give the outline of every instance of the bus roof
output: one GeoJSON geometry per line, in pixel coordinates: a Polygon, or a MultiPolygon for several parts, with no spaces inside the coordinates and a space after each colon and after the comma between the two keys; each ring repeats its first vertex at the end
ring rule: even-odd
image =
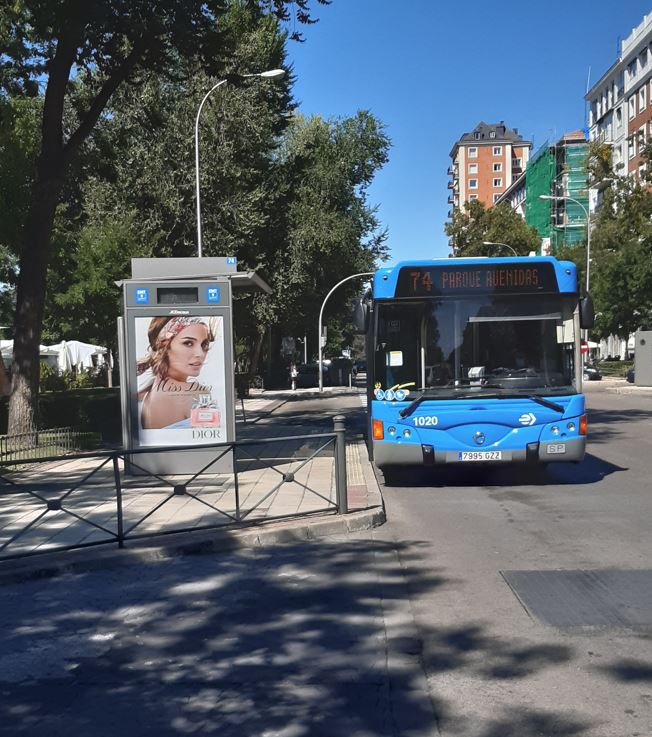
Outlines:
{"type": "Polygon", "coordinates": [[[426,260],[402,261],[391,267],[383,268],[376,271],[373,281],[373,292],[375,298],[384,299],[395,298],[399,275],[403,269],[409,268],[418,269],[431,269],[438,272],[448,271],[452,272],[461,267],[464,272],[473,271],[469,267],[477,266],[479,270],[484,271],[497,267],[502,271],[514,267],[521,271],[529,266],[535,267],[540,264],[551,264],[556,278],[557,287],[554,291],[573,294],[578,292],[577,267],[572,261],[559,261],[555,258],[550,256],[502,257],[450,258],[426,260]]]}

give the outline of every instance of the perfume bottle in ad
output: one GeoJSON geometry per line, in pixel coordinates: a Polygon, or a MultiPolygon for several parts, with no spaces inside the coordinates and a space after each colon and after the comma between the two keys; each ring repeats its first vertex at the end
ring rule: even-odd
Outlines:
{"type": "Polygon", "coordinates": [[[212,398],[210,394],[200,394],[194,401],[191,409],[190,420],[191,427],[204,428],[219,427],[221,415],[216,403],[212,398]]]}

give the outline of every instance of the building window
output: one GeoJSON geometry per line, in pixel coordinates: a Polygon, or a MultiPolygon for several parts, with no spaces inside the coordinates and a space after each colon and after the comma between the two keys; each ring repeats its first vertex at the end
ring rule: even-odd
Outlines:
{"type": "Polygon", "coordinates": [[[478,151],[477,147],[469,147],[468,152],[469,150],[469,158],[477,158],[478,152],[478,151]]]}
{"type": "Polygon", "coordinates": [[[522,158],[513,158],[512,161],[512,167],[518,169],[522,168],[522,158]]]}
{"type": "Polygon", "coordinates": [[[631,159],[635,156],[635,145],[634,138],[635,137],[631,136],[628,139],[628,158],[631,159]]]}
{"type": "Polygon", "coordinates": [[[615,165],[617,165],[621,163],[622,159],[622,151],[620,146],[615,146],[614,148],[613,159],[615,165]]]}
{"type": "Polygon", "coordinates": [[[495,139],[496,135],[496,132],[494,131],[490,131],[489,137],[492,139],[495,139]]]}
{"type": "Polygon", "coordinates": [[[642,154],[644,148],[646,143],[645,126],[641,126],[639,129],[637,134],[638,138],[638,148],[639,154],[642,154]]]}
{"type": "Polygon", "coordinates": [[[502,170],[502,163],[494,163],[493,166],[493,171],[496,172],[501,172],[502,170]]]}
{"type": "Polygon", "coordinates": [[[478,195],[476,194],[471,194],[469,197],[469,201],[477,201],[478,199],[478,195]]]}
{"type": "Polygon", "coordinates": [[[646,105],[646,94],[647,86],[644,86],[639,89],[639,113],[645,109],[646,105]]]}
{"type": "Polygon", "coordinates": [[[636,113],[635,106],[635,97],[633,96],[629,98],[628,103],[628,110],[629,118],[630,120],[634,118],[636,113]]]}
{"type": "Polygon", "coordinates": [[[502,178],[494,178],[493,181],[493,187],[502,187],[502,178]]]}
{"type": "Polygon", "coordinates": [[[472,189],[477,189],[477,184],[478,180],[476,179],[469,179],[469,188],[472,189]]]}
{"type": "Polygon", "coordinates": [[[622,107],[618,107],[615,112],[616,118],[616,124],[619,128],[622,124],[622,107]]]}
{"type": "Polygon", "coordinates": [[[481,136],[482,135],[478,132],[475,132],[474,135],[474,139],[476,140],[480,140],[481,136]]]}
{"type": "Polygon", "coordinates": [[[494,193],[493,196],[493,200],[494,204],[500,199],[501,195],[502,194],[496,193],[494,193]]]}
{"type": "Polygon", "coordinates": [[[493,154],[494,156],[498,156],[502,155],[502,146],[494,146],[493,149],[493,154]]]}
{"type": "Polygon", "coordinates": [[[468,169],[468,173],[471,174],[476,174],[478,170],[478,165],[474,163],[475,164],[469,164],[468,169]]]}

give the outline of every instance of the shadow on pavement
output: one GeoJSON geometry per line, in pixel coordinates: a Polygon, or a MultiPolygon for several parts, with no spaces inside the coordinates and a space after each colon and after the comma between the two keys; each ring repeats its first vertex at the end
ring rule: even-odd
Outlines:
{"type": "Polygon", "coordinates": [[[652,414],[649,410],[626,408],[620,410],[608,409],[588,409],[588,415],[589,425],[588,442],[597,444],[612,442],[616,439],[632,432],[638,422],[648,423],[652,418],[652,414]]]}
{"type": "Polygon", "coordinates": [[[522,465],[496,466],[484,465],[470,467],[458,465],[414,468],[406,467],[387,468],[381,471],[385,486],[409,488],[476,487],[549,486],[595,484],[610,474],[628,470],[588,453],[582,463],[552,463],[545,467],[541,466],[529,467],[522,465]]]}
{"type": "Polygon", "coordinates": [[[629,659],[625,659],[610,665],[601,666],[599,670],[621,682],[632,683],[638,683],[652,685],[652,662],[629,659]]]}
{"type": "MultiPolygon", "coordinates": [[[[214,556],[187,557],[120,569],[3,587],[0,621],[4,637],[0,646],[0,735],[176,736],[192,734],[246,737],[257,735],[312,737],[391,735],[403,737],[437,734],[437,720],[464,721],[464,714],[456,714],[434,694],[435,715],[425,687],[424,664],[432,675],[475,666],[487,680],[521,678],[573,658],[570,648],[544,644],[534,647],[496,638],[481,624],[451,631],[432,624],[423,634],[426,647],[418,638],[410,612],[409,596],[437,592],[445,598],[444,585],[456,584],[436,570],[423,571],[425,542],[392,543],[367,539],[266,548],[214,556]]],[[[559,714],[541,714],[534,710],[515,710],[498,716],[484,736],[581,735],[585,727],[559,714]]]]}

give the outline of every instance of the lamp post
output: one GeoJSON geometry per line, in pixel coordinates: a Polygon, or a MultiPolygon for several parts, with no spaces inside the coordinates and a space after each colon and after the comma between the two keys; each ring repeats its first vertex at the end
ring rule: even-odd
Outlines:
{"type": "Polygon", "coordinates": [[[368,272],[364,273],[359,273],[346,277],[337,283],[328,293],[324,299],[319,312],[318,329],[318,360],[319,382],[319,391],[323,393],[323,380],[322,337],[322,319],[323,311],[327,301],[331,295],[340,285],[349,280],[360,277],[369,276],[373,276],[373,272],[368,272]]]}
{"type": "MultiPolygon", "coordinates": [[[[204,104],[213,91],[227,82],[227,79],[223,79],[212,87],[204,96],[200,104],[196,115],[195,126],[195,175],[196,197],[197,240],[197,254],[199,258],[203,256],[202,244],[200,190],[199,157],[199,125],[200,115],[204,104]]],[[[275,69],[260,73],[246,74],[241,75],[242,78],[256,77],[275,80],[282,78],[285,74],[285,70],[281,69],[275,69]]]]}
{"type": "Polygon", "coordinates": [[[586,266],[586,292],[589,293],[590,279],[590,243],[591,231],[589,214],[587,209],[583,204],[573,197],[565,196],[539,195],[539,199],[550,201],[571,201],[578,205],[583,211],[585,216],[587,229],[587,243],[586,266]]]}
{"type": "Polygon", "coordinates": [[[518,254],[514,248],[511,245],[503,243],[495,242],[491,242],[485,241],[484,240],[483,245],[488,246],[500,246],[505,247],[509,249],[513,252],[514,256],[518,256],[518,254]]]}

